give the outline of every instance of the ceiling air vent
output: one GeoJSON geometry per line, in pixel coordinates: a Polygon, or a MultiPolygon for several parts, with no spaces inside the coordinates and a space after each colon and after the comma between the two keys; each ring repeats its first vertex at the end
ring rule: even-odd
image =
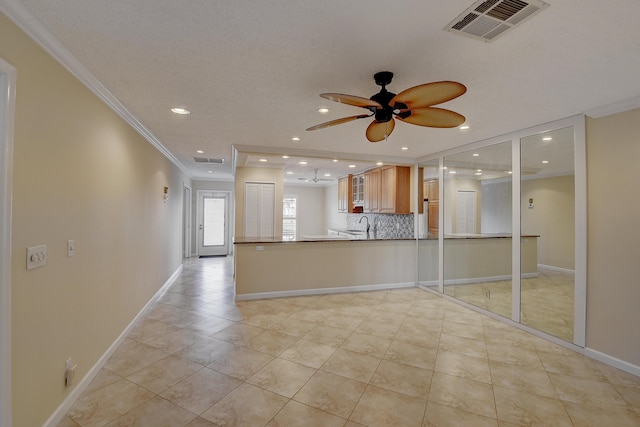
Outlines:
{"type": "Polygon", "coordinates": [[[549,4],[539,0],[479,0],[474,3],[446,26],[445,30],[469,37],[489,42],[549,6],[549,4]]]}
{"type": "Polygon", "coordinates": [[[195,162],[198,163],[219,164],[223,164],[224,162],[224,158],[212,158],[198,157],[194,157],[195,162]]]}

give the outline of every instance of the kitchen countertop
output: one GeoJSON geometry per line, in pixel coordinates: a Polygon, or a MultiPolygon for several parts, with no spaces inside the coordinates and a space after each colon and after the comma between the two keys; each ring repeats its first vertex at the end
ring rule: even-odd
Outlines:
{"type": "MultiPolygon", "coordinates": [[[[358,234],[354,233],[347,235],[334,235],[330,234],[324,235],[304,235],[294,240],[286,239],[281,236],[270,238],[245,236],[235,237],[233,244],[277,243],[317,242],[325,242],[346,241],[350,242],[357,241],[378,241],[401,240],[416,240],[411,236],[389,233],[384,234],[382,233],[375,234],[371,233],[368,236],[363,232],[358,234]]],[[[508,234],[445,234],[445,240],[476,239],[511,238],[512,236],[508,234]]],[[[420,237],[419,240],[438,240],[438,235],[430,235],[426,237],[420,237]]],[[[525,234],[520,236],[522,238],[536,238],[541,236],[532,234],[525,234]]]]}
{"type": "Polygon", "coordinates": [[[273,243],[288,243],[311,242],[341,242],[345,241],[349,242],[358,241],[378,241],[401,240],[415,240],[414,236],[407,236],[375,235],[371,234],[368,236],[364,233],[357,235],[342,236],[330,235],[304,235],[294,240],[287,240],[280,236],[269,238],[245,236],[235,237],[233,244],[240,244],[273,243]]]}
{"type": "MultiPolygon", "coordinates": [[[[456,239],[481,239],[504,238],[510,238],[513,236],[511,234],[501,233],[490,233],[476,234],[462,233],[460,234],[445,234],[444,237],[445,240],[456,239]]],[[[438,234],[430,234],[427,236],[423,236],[419,237],[419,240],[438,240],[438,234]]],[[[519,237],[524,238],[534,238],[540,237],[540,235],[528,234],[523,234],[519,237]]]]}

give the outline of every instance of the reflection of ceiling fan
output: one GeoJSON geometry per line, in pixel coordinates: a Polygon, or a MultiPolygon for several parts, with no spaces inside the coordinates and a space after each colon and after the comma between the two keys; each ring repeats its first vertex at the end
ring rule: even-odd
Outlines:
{"type": "Polygon", "coordinates": [[[314,168],[314,178],[312,179],[301,177],[297,178],[300,180],[306,181],[307,182],[311,181],[315,183],[317,183],[321,181],[332,181],[332,179],[330,179],[318,178],[317,174],[319,169],[318,168],[314,168]]]}
{"type": "Polygon", "coordinates": [[[432,107],[433,106],[453,99],[465,93],[467,88],[460,83],[449,81],[434,82],[413,87],[396,94],[387,91],[385,86],[391,83],[393,76],[393,72],[384,71],[374,74],[374,81],[383,88],[369,99],[357,96],[332,93],[322,93],[321,97],[337,102],[369,109],[370,113],[347,117],[327,122],[308,128],[307,131],[316,130],[359,119],[375,116],[373,121],[368,127],[366,133],[367,139],[372,142],[377,142],[387,138],[395,127],[394,117],[404,122],[425,127],[444,128],[455,127],[465,122],[465,117],[453,111],[432,107]]]}

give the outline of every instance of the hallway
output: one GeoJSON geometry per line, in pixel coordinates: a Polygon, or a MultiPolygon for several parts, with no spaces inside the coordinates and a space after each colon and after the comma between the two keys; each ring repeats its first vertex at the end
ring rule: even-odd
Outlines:
{"type": "Polygon", "coordinates": [[[57,427],[122,426],[290,426],[490,426],[499,427],[534,425],[573,426],[640,426],[640,379],[416,288],[382,291],[233,302],[232,257],[186,260],[181,276],[147,312],[57,427]]]}

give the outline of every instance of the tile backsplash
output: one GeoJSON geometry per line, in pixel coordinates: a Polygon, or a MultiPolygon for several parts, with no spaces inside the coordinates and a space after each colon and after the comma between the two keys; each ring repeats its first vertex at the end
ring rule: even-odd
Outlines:
{"type": "Polygon", "coordinates": [[[389,237],[400,238],[414,238],[414,214],[388,214],[366,213],[364,214],[347,214],[347,228],[352,229],[366,229],[365,220],[360,223],[359,222],[364,215],[368,218],[370,226],[370,232],[381,238],[389,237]]]}

